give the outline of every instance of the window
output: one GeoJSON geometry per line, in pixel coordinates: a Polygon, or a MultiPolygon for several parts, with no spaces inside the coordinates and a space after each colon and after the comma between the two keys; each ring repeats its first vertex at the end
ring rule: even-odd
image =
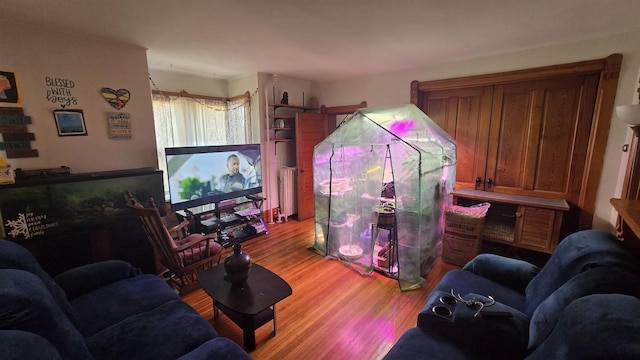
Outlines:
{"type": "Polygon", "coordinates": [[[239,144],[245,144],[250,142],[250,104],[248,95],[230,100],[190,95],[183,91],[180,94],[154,91],[153,98],[153,106],[157,153],[159,169],[164,172],[165,191],[168,191],[168,184],[166,176],[166,164],[164,148],[170,147],[239,144]]]}

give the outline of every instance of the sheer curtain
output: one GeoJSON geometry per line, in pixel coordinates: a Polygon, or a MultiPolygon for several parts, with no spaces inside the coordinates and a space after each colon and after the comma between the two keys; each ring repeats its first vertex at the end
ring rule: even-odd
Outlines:
{"type": "Polygon", "coordinates": [[[171,97],[161,94],[153,94],[153,106],[157,152],[159,168],[164,173],[165,191],[169,191],[166,173],[165,147],[173,147],[234,144],[243,144],[249,141],[250,118],[249,99],[243,99],[232,101],[203,99],[192,97],[171,97]]]}

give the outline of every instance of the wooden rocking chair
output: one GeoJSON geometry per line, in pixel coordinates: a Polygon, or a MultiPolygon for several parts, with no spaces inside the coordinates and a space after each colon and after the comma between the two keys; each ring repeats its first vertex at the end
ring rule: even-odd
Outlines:
{"type": "Polygon", "coordinates": [[[219,263],[223,247],[214,241],[216,233],[206,235],[198,234],[188,234],[189,221],[186,220],[171,228],[167,228],[153,199],[149,198],[149,207],[145,207],[135,199],[131,192],[127,191],[127,203],[141,222],[147,238],[151,244],[161,263],[167,270],[164,274],[169,280],[172,286],[181,292],[185,287],[197,285],[197,272],[210,267],[219,263]]]}

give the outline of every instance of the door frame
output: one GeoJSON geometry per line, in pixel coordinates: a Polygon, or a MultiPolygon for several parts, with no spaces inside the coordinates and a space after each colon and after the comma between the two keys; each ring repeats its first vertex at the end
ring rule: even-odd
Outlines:
{"type": "Polygon", "coordinates": [[[363,101],[359,104],[348,105],[327,107],[323,104],[320,109],[320,113],[327,115],[329,128],[331,133],[338,125],[336,120],[338,115],[343,114],[350,114],[356,111],[361,108],[367,108],[367,101],[363,101]]]}

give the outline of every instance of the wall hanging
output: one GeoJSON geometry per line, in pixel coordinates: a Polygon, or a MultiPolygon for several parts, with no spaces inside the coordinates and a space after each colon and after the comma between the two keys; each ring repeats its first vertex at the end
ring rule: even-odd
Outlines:
{"type": "Polygon", "coordinates": [[[15,73],[11,72],[4,71],[0,71],[0,102],[15,103],[19,103],[20,101],[17,81],[16,78],[15,73]]]}
{"type": "Polygon", "coordinates": [[[54,110],[54,116],[59,136],[70,136],[87,135],[87,131],[82,110],[74,110],[68,109],[66,110],[54,110]]]}
{"type": "Polygon", "coordinates": [[[7,158],[17,158],[38,157],[38,150],[31,148],[31,141],[35,141],[35,134],[28,131],[27,125],[31,124],[32,120],[30,116],[25,116],[22,108],[16,107],[0,107],[0,134],[2,134],[2,141],[0,141],[0,151],[4,150],[7,158]]]}
{"type": "Polygon", "coordinates": [[[132,139],[131,124],[131,118],[129,113],[108,112],[109,139],[132,139]]]}
{"type": "Polygon", "coordinates": [[[105,87],[101,89],[101,93],[104,99],[114,108],[118,110],[124,108],[129,101],[131,96],[130,92],[126,89],[122,89],[114,90],[115,89],[105,87]]]}
{"type": "Polygon", "coordinates": [[[54,104],[58,104],[63,109],[69,106],[77,106],[79,102],[77,98],[73,96],[72,91],[75,87],[75,82],[70,79],[46,76],[44,80],[47,87],[46,96],[46,100],[54,104]]]}

